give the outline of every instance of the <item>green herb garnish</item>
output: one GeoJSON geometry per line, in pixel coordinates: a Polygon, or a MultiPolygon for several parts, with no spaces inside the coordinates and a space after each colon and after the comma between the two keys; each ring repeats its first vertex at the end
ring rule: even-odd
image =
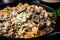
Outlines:
{"type": "Polygon", "coordinates": [[[57,19],[57,15],[58,16],[60,17],[60,8],[59,8],[55,10],[54,10],[52,14],[53,15],[53,19],[57,19]]]}
{"type": "Polygon", "coordinates": [[[21,26],[25,23],[19,23],[18,26],[21,26]]]}
{"type": "Polygon", "coordinates": [[[28,14],[28,10],[26,10],[25,13],[28,14]]]}
{"type": "Polygon", "coordinates": [[[52,15],[53,19],[57,19],[57,16],[56,11],[53,11],[52,15]]]}
{"type": "Polygon", "coordinates": [[[57,15],[60,16],[60,8],[58,8],[57,11],[57,15]]]}

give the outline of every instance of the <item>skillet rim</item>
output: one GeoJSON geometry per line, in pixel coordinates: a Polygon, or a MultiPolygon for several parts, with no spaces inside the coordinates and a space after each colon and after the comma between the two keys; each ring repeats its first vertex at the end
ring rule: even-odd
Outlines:
{"type": "MultiPolygon", "coordinates": [[[[40,7],[41,6],[44,8],[48,9],[49,11],[49,9],[53,12],[54,9],[48,6],[43,4],[39,4],[40,7]]],[[[43,37],[48,35],[52,33],[53,33],[53,32],[55,28],[52,30],[52,31],[42,36],[35,37],[31,38],[26,38],[29,39],[34,39],[40,37],[38,38],[42,37],[43,39],[43,37]]],[[[1,37],[11,39],[26,39],[24,38],[13,38],[4,36],[0,36],[1,37]]],[[[25,3],[19,2],[20,3],[24,4],[25,3]]],[[[34,4],[32,5],[36,5],[37,4],[34,4]]],[[[4,5],[6,5],[5,3],[4,5]]],[[[28,4],[29,4],[29,3],[28,2],[28,4]]],[[[7,3],[7,5],[8,5],[8,4],[7,3]]],[[[38,5],[37,5],[37,6],[38,6],[38,5]]]]}

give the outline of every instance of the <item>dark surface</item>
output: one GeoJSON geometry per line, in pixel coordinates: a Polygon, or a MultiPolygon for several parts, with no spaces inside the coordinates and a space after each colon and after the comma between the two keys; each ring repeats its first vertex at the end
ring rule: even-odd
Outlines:
{"type": "MultiPolygon", "coordinates": [[[[27,0],[24,0],[20,2],[23,2],[24,3],[24,2],[28,2],[30,5],[32,2],[33,4],[40,4],[40,3],[52,7],[53,9],[57,9],[58,7],[60,7],[59,5],[59,3],[54,3],[55,4],[45,3],[45,2],[42,2],[38,0],[29,0],[27,1],[27,0]],[[23,2],[23,1],[25,1],[23,2]]],[[[45,39],[49,37],[52,38],[55,37],[55,36],[58,37],[60,35],[60,25],[59,26],[60,22],[59,22],[60,18],[57,20],[57,24],[56,25],[57,26],[55,30],[57,32],[55,34],[54,33],[49,36],[45,36],[45,37],[38,37],[34,39],[45,39]],[[58,32],[59,32],[59,33],[58,32]]],[[[0,9],[2,9],[5,8],[8,4],[5,5],[5,3],[2,3],[2,1],[1,0],[0,9]]],[[[11,6],[13,5],[13,6],[16,6],[18,4],[18,1],[15,0],[15,2],[14,3],[11,3],[9,4],[11,6]]],[[[6,37],[0,37],[0,40],[3,39],[9,40],[10,39],[10,40],[14,40],[14,39],[6,38],[6,37]]],[[[47,10],[49,10],[49,8],[47,10]]],[[[50,11],[51,11],[51,10],[50,11]]]]}
{"type": "Polygon", "coordinates": [[[54,9],[58,9],[56,8],[60,7],[60,3],[48,3],[40,1],[42,4],[46,4],[48,6],[52,7],[54,9]]]}

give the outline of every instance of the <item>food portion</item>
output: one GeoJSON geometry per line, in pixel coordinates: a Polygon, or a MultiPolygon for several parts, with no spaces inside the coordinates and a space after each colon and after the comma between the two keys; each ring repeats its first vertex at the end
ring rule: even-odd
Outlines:
{"type": "Polygon", "coordinates": [[[0,35],[8,37],[17,38],[31,38],[39,36],[42,36],[48,33],[54,29],[55,20],[52,19],[52,12],[45,11],[47,10],[45,9],[41,6],[34,5],[30,5],[26,3],[24,4],[20,3],[15,7],[9,7],[9,6],[5,8],[2,10],[0,10],[0,35]]]}

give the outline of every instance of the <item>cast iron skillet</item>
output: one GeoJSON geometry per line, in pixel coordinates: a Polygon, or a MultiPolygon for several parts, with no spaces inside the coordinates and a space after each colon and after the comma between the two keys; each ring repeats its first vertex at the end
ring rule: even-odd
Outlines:
{"type": "MultiPolygon", "coordinates": [[[[21,2],[21,3],[25,4],[23,3],[27,3],[31,5],[31,4],[35,4],[35,5],[39,6],[39,5],[43,7],[48,11],[53,12],[54,9],[51,8],[47,6],[40,3],[40,1],[28,1],[30,0],[26,1],[22,0],[24,1],[19,1],[18,3],[18,1],[11,3],[6,4],[2,3],[0,6],[0,9],[2,9],[6,7],[8,6],[6,5],[12,6],[10,7],[14,6],[18,5],[17,4],[21,2]]],[[[52,31],[45,35],[37,37],[31,38],[29,39],[40,39],[41,37],[41,39],[45,37],[51,36],[52,35],[59,34],[60,33],[58,28],[59,28],[60,25],[58,24],[60,24],[59,19],[60,21],[59,17],[56,21],[56,23],[55,27],[52,31]]],[[[24,38],[13,38],[2,36],[0,36],[0,38],[7,39],[11,39],[12,40],[12,39],[14,40],[17,39],[15,40],[22,39],[24,38]]]]}

